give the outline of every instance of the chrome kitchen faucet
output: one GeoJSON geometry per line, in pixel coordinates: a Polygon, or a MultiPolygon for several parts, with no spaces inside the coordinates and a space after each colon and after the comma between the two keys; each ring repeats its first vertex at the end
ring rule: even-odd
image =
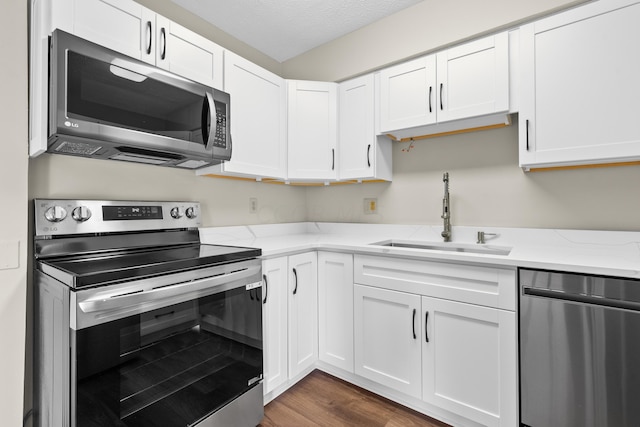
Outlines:
{"type": "Polygon", "coordinates": [[[443,210],[441,218],[444,220],[444,229],[441,234],[445,242],[451,242],[451,233],[450,210],[449,185],[449,175],[446,171],[443,176],[444,187],[443,210]]]}

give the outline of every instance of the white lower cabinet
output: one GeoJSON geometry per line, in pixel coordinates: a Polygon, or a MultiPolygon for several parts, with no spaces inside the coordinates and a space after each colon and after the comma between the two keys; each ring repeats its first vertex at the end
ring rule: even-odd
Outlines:
{"type": "Polygon", "coordinates": [[[516,367],[516,324],[514,312],[490,308],[436,298],[422,297],[422,321],[426,330],[422,337],[422,376],[424,401],[487,426],[509,426],[516,425],[517,392],[515,379],[516,367]]]}
{"type": "Polygon", "coordinates": [[[416,398],[421,398],[421,347],[420,343],[421,325],[419,320],[420,306],[420,296],[411,294],[355,284],[354,289],[355,371],[356,374],[416,398]]]}
{"type": "Polygon", "coordinates": [[[353,321],[353,305],[354,301],[353,286],[353,255],[344,253],[318,252],[318,320],[319,360],[330,364],[351,373],[354,373],[354,357],[353,338],[354,334],[353,321]]]}
{"type": "Polygon", "coordinates": [[[316,366],[431,416],[458,426],[512,427],[517,424],[517,394],[516,270],[508,268],[319,251],[266,260],[263,264],[265,394],[271,398],[296,382],[316,366]]]}
{"type": "Polygon", "coordinates": [[[315,365],[318,357],[318,328],[317,271],[317,252],[309,252],[290,256],[288,260],[288,345],[289,378],[293,378],[315,365]]]}
{"type": "Polygon", "coordinates": [[[265,397],[271,399],[298,380],[297,376],[313,368],[318,358],[318,347],[317,254],[316,251],[294,255],[267,259],[262,262],[263,278],[263,353],[264,391],[265,397]]]}
{"type": "Polygon", "coordinates": [[[514,269],[364,255],[354,255],[354,318],[355,374],[425,402],[425,413],[438,417],[439,413],[429,412],[443,410],[457,419],[456,425],[513,426],[517,424],[517,368],[516,361],[517,339],[515,309],[516,278],[514,269]]]}
{"type": "Polygon", "coordinates": [[[263,360],[264,382],[264,394],[269,393],[278,387],[286,383],[288,379],[287,310],[287,256],[265,260],[262,264],[263,276],[263,360]]]}

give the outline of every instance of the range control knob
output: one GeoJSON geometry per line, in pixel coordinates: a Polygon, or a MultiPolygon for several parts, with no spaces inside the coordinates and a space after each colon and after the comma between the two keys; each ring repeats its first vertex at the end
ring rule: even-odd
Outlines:
{"type": "Polygon", "coordinates": [[[193,219],[197,217],[197,213],[195,209],[192,207],[188,207],[186,210],[186,215],[189,219],[193,219]]]}
{"type": "Polygon", "coordinates": [[[89,208],[85,206],[81,206],[73,209],[72,213],[72,217],[75,221],[82,222],[83,222],[91,218],[92,214],[89,208]]]}
{"type": "Polygon", "coordinates": [[[177,219],[181,218],[184,214],[182,208],[178,207],[175,207],[170,210],[170,216],[175,219],[177,219]]]}
{"type": "Polygon", "coordinates": [[[50,222],[59,222],[65,219],[67,215],[67,211],[63,207],[59,206],[55,206],[48,208],[45,212],[45,219],[50,222]]]}

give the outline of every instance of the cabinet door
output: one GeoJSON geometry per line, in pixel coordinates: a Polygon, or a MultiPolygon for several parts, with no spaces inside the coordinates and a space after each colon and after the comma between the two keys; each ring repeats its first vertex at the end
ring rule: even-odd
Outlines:
{"type": "Polygon", "coordinates": [[[422,322],[426,330],[421,339],[423,349],[422,353],[423,397],[425,401],[488,426],[516,426],[517,387],[516,356],[516,328],[515,313],[507,311],[429,297],[422,297],[422,322]]]}
{"type": "Polygon", "coordinates": [[[143,60],[150,63],[155,63],[155,45],[154,35],[156,14],[131,0],[75,0],[74,4],[73,21],[73,34],[134,58],[143,60]]]}
{"type": "Polygon", "coordinates": [[[163,17],[158,15],[156,23],[156,62],[157,66],[189,79],[214,88],[223,89],[223,48],[213,42],[163,17]]]}
{"type": "Polygon", "coordinates": [[[231,96],[231,133],[233,140],[233,151],[231,160],[223,163],[221,171],[231,174],[278,178],[286,178],[286,88],[284,79],[267,71],[231,52],[225,51],[224,72],[224,88],[231,96]]]}
{"type": "Polygon", "coordinates": [[[288,377],[287,350],[287,290],[288,286],[287,279],[287,257],[282,257],[265,260],[262,265],[263,273],[263,340],[264,390],[265,394],[270,392],[287,381],[288,377]]]}
{"type": "Polygon", "coordinates": [[[637,112],[637,104],[640,97],[640,26],[640,4],[629,5],[630,1],[594,2],[558,15],[521,27],[522,91],[519,119],[520,166],[558,166],[576,164],[590,164],[640,159],[640,123],[637,112]]]}
{"type": "Polygon", "coordinates": [[[509,45],[508,32],[498,34],[481,39],[437,53],[437,122],[443,122],[508,111],[509,107],[509,45]]]}
{"type": "Polygon", "coordinates": [[[365,286],[356,284],[354,288],[355,374],[384,385],[411,396],[420,398],[422,392],[421,377],[421,349],[420,338],[422,334],[422,324],[420,320],[420,296],[412,294],[365,286]]]}
{"type": "Polygon", "coordinates": [[[380,129],[381,133],[436,123],[436,64],[435,55],[430,55],[381,70],[380,75],[380,129]]]}
{"type": "Polygon", "coordinates": [[[327,82],[296,81],[288,81],[288,178],[293,179],[336,179],[337,175],[338,160],[336,151],[337,147],[337,84],[327,82]]]}
{"type": "Polygon", "coordinates": [[[349,372],[354,373],[353,340],[353,254],[318,252],[318,277],[319,359],[349,372]]]}
{"type": "Polygon", "coordinates": [[[293,378],[314,365],[318,357],[317,276],[317,252],[310,252],[289,257],[289,279],[288,316],[289,332],[288,336],[289,348],[289,377],[293,378]]]}
{"type": "Polygon", "coordinates": [[[387,137],[377,138],[375,134],[375,86],[374,75],[370,74],[344,82],[339,84],[339,126],[338,147],[339,171],[338,176],[339,180],[358,179],[376,179],[391,180],[391,143],[387,137]]]}

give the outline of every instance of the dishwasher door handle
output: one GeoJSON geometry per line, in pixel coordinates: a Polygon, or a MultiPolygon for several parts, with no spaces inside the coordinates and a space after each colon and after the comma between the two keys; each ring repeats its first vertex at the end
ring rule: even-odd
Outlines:
{"type": "Polygon", "coordinates": [[[628,301],[612,299],[588,295],[571,293],[561,291],[542,289],[532,288],[523,286],[522,291],[524,296],[531,296],[577,303],[594,305],[606,307],[624,309],[636,311],[640,311],[640,302],[628,301]]]}

